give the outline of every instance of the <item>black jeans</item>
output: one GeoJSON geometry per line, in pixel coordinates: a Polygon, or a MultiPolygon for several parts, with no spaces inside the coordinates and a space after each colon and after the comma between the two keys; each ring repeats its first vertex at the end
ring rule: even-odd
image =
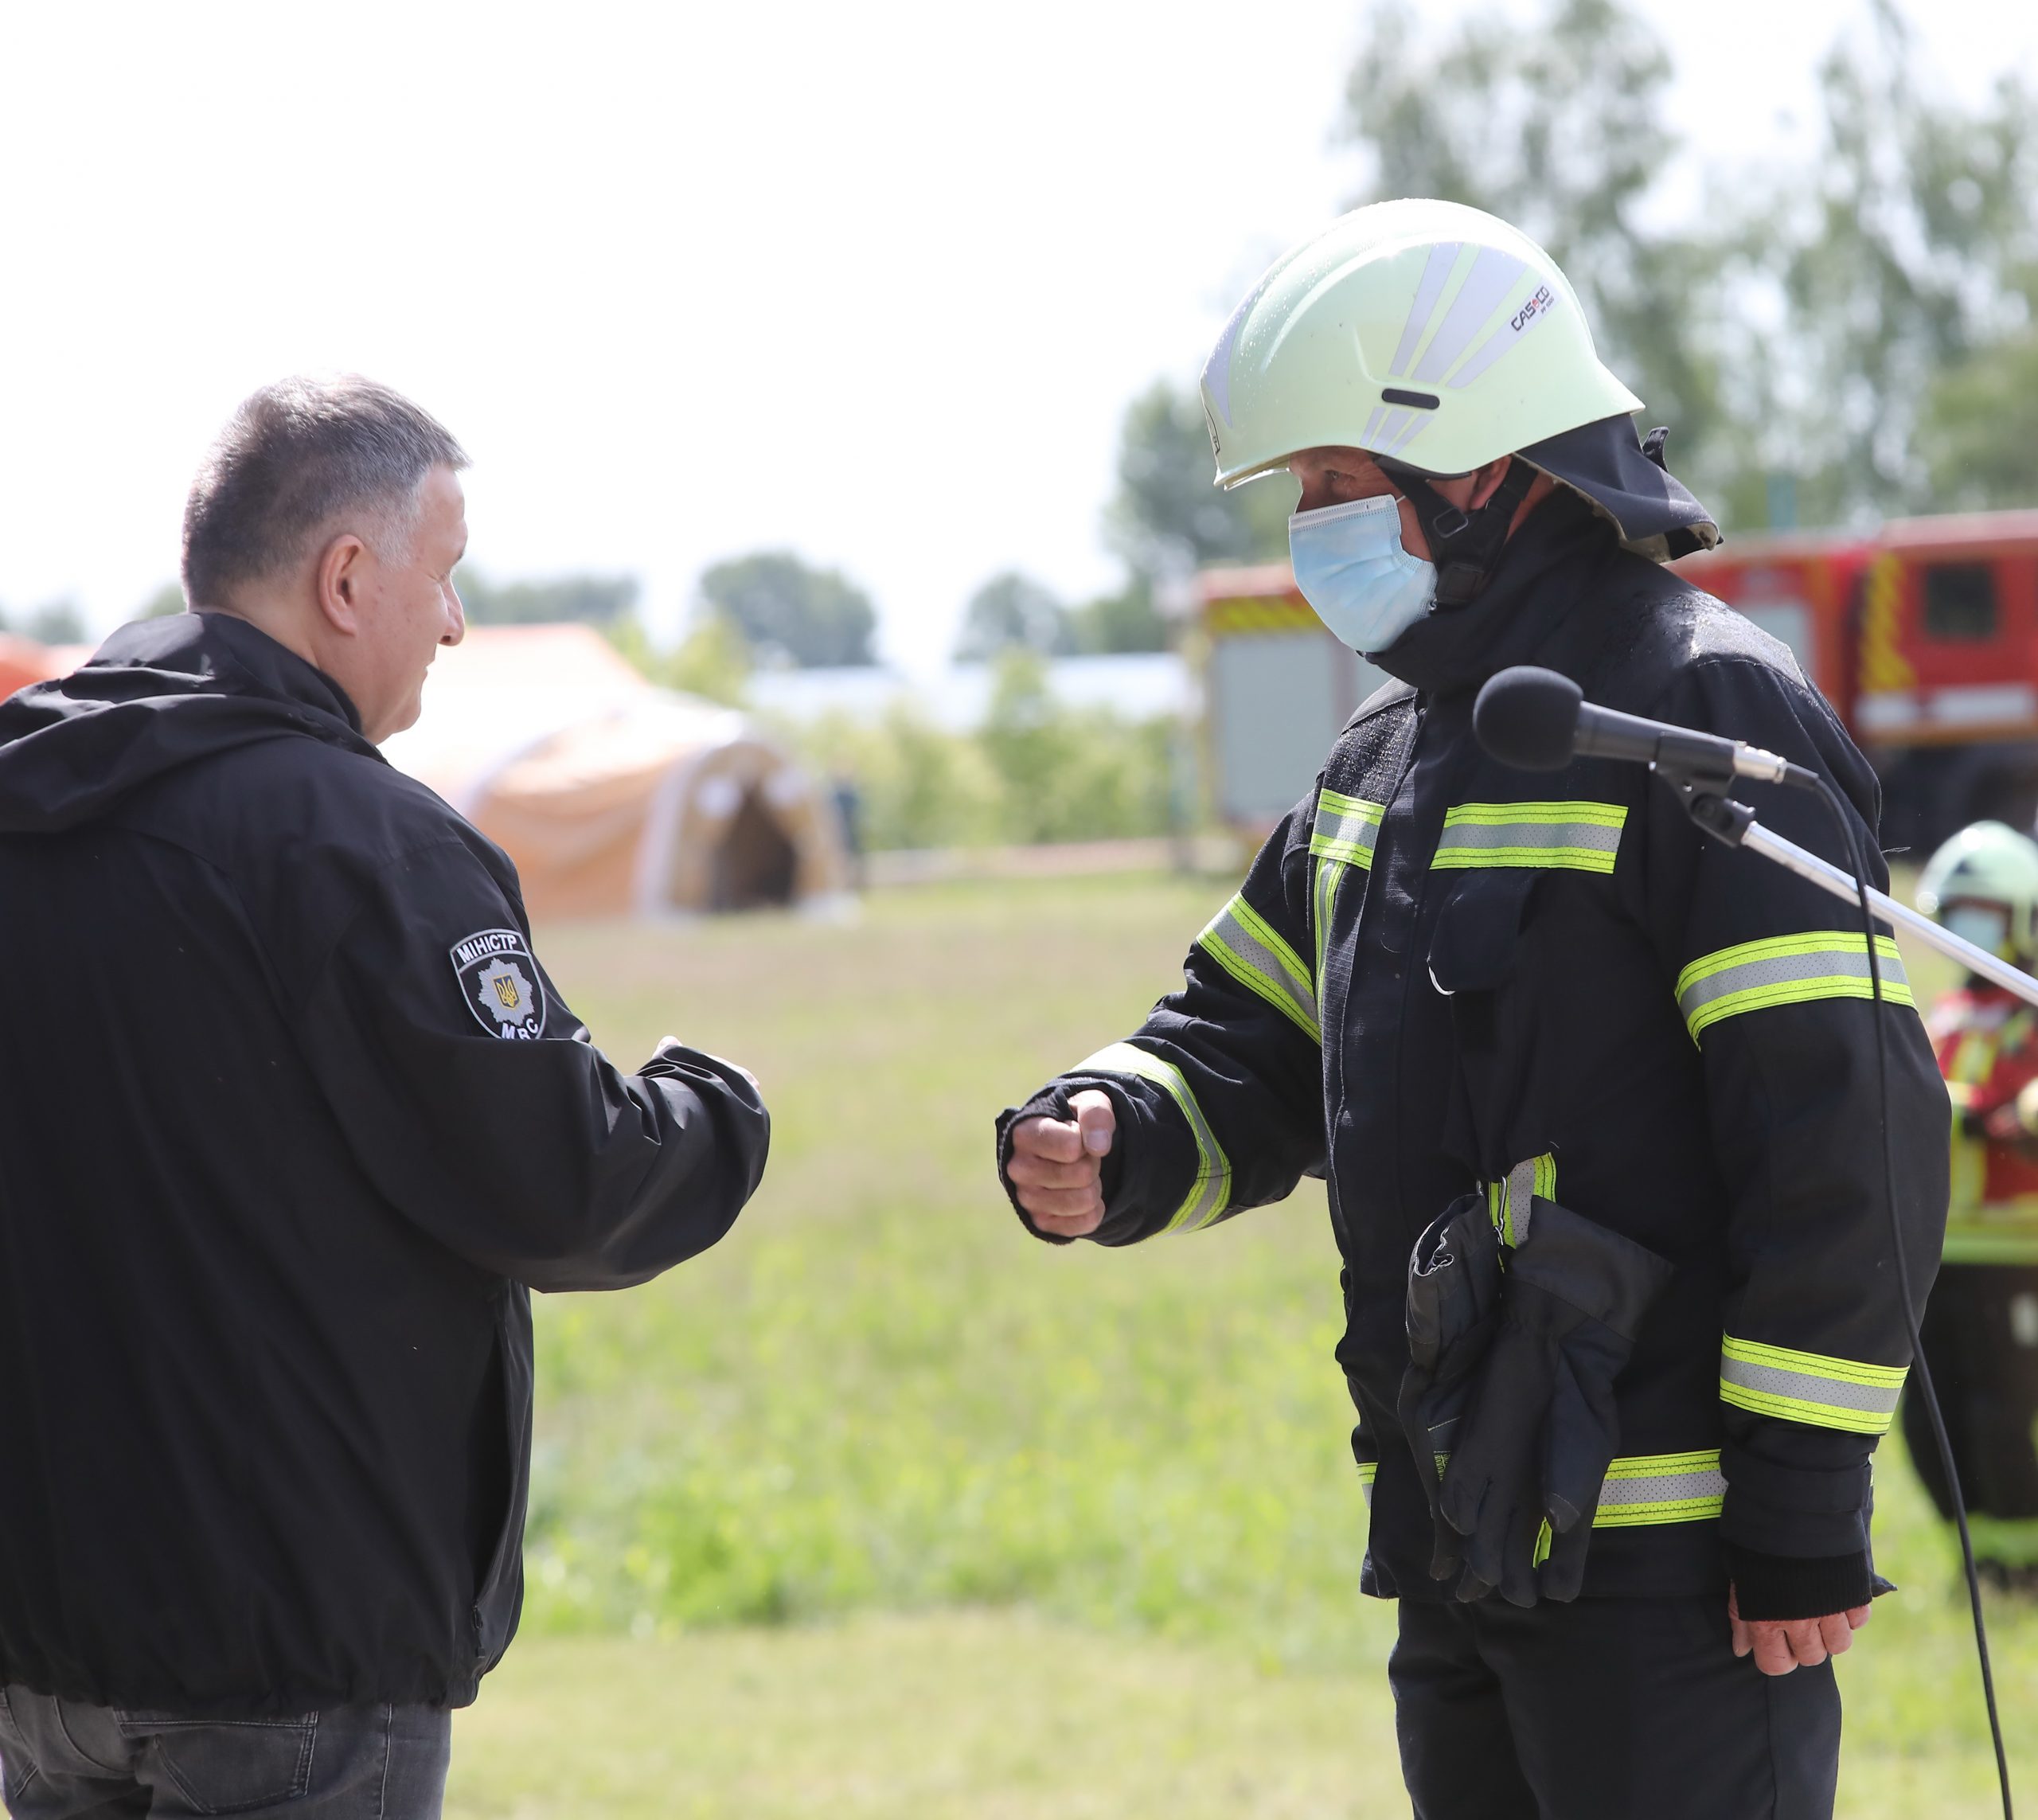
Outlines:
{"type": "Polygon", "coordinates": [[[1831,1662],[1771,1678],[1732,1653],[1724,1598],[1583,1600],[1521,1610],[1493,1597],[1474,1605],[1401,1601],[1399,1638],[1388,1665],[1404,1771],[1418,1820],[1829,1820],[1835,1795],[1841,1728],[1840,1699],[1831,1662]]]}
{"type": "Polygon", "coordinates": [[[247,1820],[287,1815],[289,1820],[438,1820],[450,1754],[450,1712],[415,1705],[345,1707],[283,1718],[244,1721],[208,1720],[58,1701],[16,1685],[0,1689],[0,1783],[12,1820],[186,1820],[186,1817],[231,1813],[247,1820]]]}

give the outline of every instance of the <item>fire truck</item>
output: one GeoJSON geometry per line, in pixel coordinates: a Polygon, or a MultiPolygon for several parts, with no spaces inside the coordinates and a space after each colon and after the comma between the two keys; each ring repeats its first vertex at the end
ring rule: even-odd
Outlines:
{"type": "MultiPolygon", "coordinates": [[[[2038,815],[2038,510],[1890,521],[1873,533],[1794,533],[1738,535],[1713,552],[1683,560],[1677,570],[1788,646],[1876,765],[1884,786],[1883,843],[1923,852],[1968,822],[1989,817],[2029,829],[2038,815]]],[[[1211,807],[1220,819],[1247,834],[1263,833],[1303,794],[1346,717],[1385,677],[1330,638],[1295,588],[1286,564],[1204,571],[1197,589],[1205,701],[1204,756],[1211,807]]]]}

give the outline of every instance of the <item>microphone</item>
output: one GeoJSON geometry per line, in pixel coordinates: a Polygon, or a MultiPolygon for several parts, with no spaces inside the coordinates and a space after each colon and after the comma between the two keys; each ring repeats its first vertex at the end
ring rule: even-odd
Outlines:
{"type": "Polygon", "coordinates": [[[1489,755],[1515,768],[1533,771],[1560,771],[1575,756],[1594,756],[1650,764],[1667,772],[1725,780],[1735,775],[1791,784],[1806,781],[1811,775],[1774,753],[1733,740],[1587,704],[1579,684],[1556,672],[1535,666],[1518,666],[1498,672],[1482,687],[1474,707],[1474,736],[1489,755]]]}

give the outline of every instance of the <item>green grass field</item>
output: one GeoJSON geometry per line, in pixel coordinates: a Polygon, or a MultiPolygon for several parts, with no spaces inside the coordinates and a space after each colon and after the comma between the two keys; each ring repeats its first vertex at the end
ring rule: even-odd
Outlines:
{"type": "MultiPolygon", "coordinates": [[[[458,1728],[449,1812],[459,1815],[1384,1815],[1404,1812],[1383,1671],[1392,1611],[1357,1594],[1364,1513],[1345,1444],[1348,1404],[1329,1352],[1338,1328],[1336,1258],[1316,1189],[1206,1233],[1116,1253],[1031,1241],[1008,1212],[990,1170],[991,1116],[1045,1076],[1129,1028],[1167,984],[1224,886],[1150,877],[955,887],[880,896],[848,928],[766,917],[670,928],[574,928],[541,932],[546,963],[606,1049],[634,1064],[667,1029],[752,1066],[775,1108],[775,1155],[763,1191],[723,1246],[650,1287],[616,1296],[541,1299],[538,1435],[525,1634],[458,1728]]],[[[1844,1811],[1854,1816],[1989,1813],[1989,1770],[1952,1554],[1893,1446],[1878,1474],[1880,1564],[1901,1584],[1842,1670],[1849,1708],[1844,1811]]],[[[1997,1670],[2016,1752],[2038,1765],[2038,1615],[1997,1608],[1997,1670]]]]}

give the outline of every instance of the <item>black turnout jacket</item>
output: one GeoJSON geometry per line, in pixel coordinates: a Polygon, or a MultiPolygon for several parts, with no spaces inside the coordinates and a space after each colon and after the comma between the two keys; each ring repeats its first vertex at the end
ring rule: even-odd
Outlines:
{"type": "MultiPolygon", "coordinates": [[[[1871,829],[1878,806],[1872,774],[1786,650],[1736,614],[1620,546],[1583,503],[1560,491],[1526,520],[1477,603],[1424,619],[1379,661],[1400,678],[1360,708],[1311,790],[1261,848],[1243,885],[1189,950],[1185,981],[1130,1037],[1088,1058],[1003,1120],[1055,1107],[1084,1085],[1107,1091],[1119,1119],[1099,1241],[1115,1246],[1201,1227],[1288,1194],[1302,1174],[1325,1174],[1343,1271],[1348,1326],[1337,1352],[1360,1414],[1353,1443],[1371,1510],[1367,1590],[1430,1598],[1431,1516],[1394,1408],[1407,1355],[1403,1306],[1411,1248],[1424,1226],[1462,1193],[1482,1191],[1505,1240],[1540,1195],[1645,1245],[1675,1266],[1617,1387],[1621,1443],[1594,1520],[1587,1595],[1720,1592],[1732,1575],[1748,1617],[1811,1616],[1869,1596],[1869,1456],[1894,1412],[1909,1358],[1884,1187],[1874,1018],[1887,1034],[1899,1222],[1918,1295],[1931,1283],[1946,1204],[1948,1102],[1892,943],[1880,944],[1886,1002],[1874,1006],[1859,913],[1761,859],[1701,836],[1667,787],[1640,766],[1581,759],[1559,774],[1528,775],[1499,765],[1473,739],[1470,711],[1478,685],[1506,665],[1534,662],[1571,675],[1599,704],[1749,740],[1825,773],[1871,829]]],[[[1812,795],[1758,784],[1748,794],[1764,825],[1837,861],[1845,859],[1829,814],[1812,795]]]]}
{"type": "Polygon", "coordinates": [[[127,627],[75,676],[22,692],[0,707],[0,935],[7,1003],[0,1025],[0,1681],[96,1703],[221,1716],[264,1715],[363,1701],[463,1704],[506,1646],[517,1618],[531,1412],[529,1289],[600,1289],[639,1283],[720,1239],[759,1180],[768,1119],[752,1084],[730,1064],[670,1043],[636,1075],[605,1060],[536,961],[512,864],[443,801],[382,760],[332,681],[243,621],[201,614],[127,627]]]}

